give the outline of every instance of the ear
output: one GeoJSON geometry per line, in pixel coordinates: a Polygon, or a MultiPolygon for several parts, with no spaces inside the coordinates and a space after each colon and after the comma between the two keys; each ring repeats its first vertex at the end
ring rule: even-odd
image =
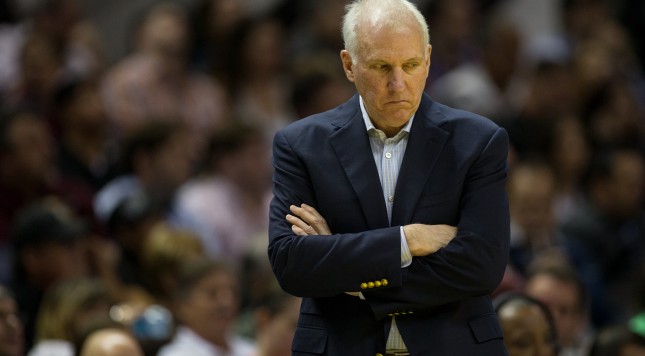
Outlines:
{"type": "Polygon", "coordinates": [[[344,71],[348,80],[352,82],[356,81],[355,80],[353,69],[352,57],[351,56],[347,50],[341,50],[340,55],[344,71]]]}
{"type": "Polygon", "coordinates": [[[427,49],[427,53],[426,62],[425,64],[428,70],[428,72],[430,67],[431,61],[431,59],[432,45],[428,44],[427,49]]]}

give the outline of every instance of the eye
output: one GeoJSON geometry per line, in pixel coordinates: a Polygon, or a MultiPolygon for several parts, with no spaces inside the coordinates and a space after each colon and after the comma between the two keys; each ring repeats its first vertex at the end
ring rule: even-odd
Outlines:
{"type": "Polygon", "coordinates": [[[371,68],[376,70],[379,71],[385,71],[389,70],[389,66],[388,65],[379,63],[380,64],[375,64],[371,65],[371,68]]]}
{"type": "Polygon", "coordinates": [[[420,64],[416,62],[412,62],[414,63],[405,63],[403,67],[405,71],[410,71],[416,69],[420,64]]]}

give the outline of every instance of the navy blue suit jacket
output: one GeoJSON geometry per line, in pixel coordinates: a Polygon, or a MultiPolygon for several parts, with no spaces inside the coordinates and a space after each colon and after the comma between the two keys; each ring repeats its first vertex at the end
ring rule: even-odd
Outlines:
{"type": "Polygon", "coordinates": [[[505,355],[501,330],[488,295],[499,285],[507,263],[509,242],[509,218],[505,188],[508,141],[506,132],[488,119],[436,103],[424,94],[410,131],[407,147],[398,177],[390,225],[377,170],[371,150],[357,95],[335,109],[297,121],[277,133],[273,145],[273,198],[270,211],[269,256],[273,270],[283,290],[304,298],[292,347],[294,355],[373,355],[384,352],[392,315],[396,315],[397,325],[410,353],[414,355],[452,356],[465,355],[505,355]],[[444,248],[429,256],[415,257],[409,267],[401,268],[400,226],[411,223],[447,224],[459,227],[457,236],[444,248]],[[326,220],[334,235],[296,237],[285,219],[291,204],[299,205],[304,202],[316,208],[326,220]],[[362,290],[365,300],[343,293],[362,290]]]}

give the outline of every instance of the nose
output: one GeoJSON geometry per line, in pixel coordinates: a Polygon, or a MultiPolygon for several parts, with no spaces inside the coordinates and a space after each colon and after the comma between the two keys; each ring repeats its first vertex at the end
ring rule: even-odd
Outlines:
{"type": "Polygon", "coordinates": [[[400,91],[404,89],[405,85],[404,76],[405,74],[402,68],[398,67],[394,67],[390,72],[388,80],[388,86],[391,91],[400,91]]]}

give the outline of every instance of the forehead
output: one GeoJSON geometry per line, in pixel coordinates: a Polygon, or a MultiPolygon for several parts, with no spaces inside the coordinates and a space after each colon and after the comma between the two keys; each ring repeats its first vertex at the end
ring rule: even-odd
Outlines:
{"type": "Polygon", "coordinates": [[[415,20],[410,19],[413,21],[404,24],[384,23],[365,22],[359,27],[357,32],[359,41],[359,57],[365,60],[404,60],[424,57],[427,46],[424,42],[424,38],[420,27],[415,20]]]}

